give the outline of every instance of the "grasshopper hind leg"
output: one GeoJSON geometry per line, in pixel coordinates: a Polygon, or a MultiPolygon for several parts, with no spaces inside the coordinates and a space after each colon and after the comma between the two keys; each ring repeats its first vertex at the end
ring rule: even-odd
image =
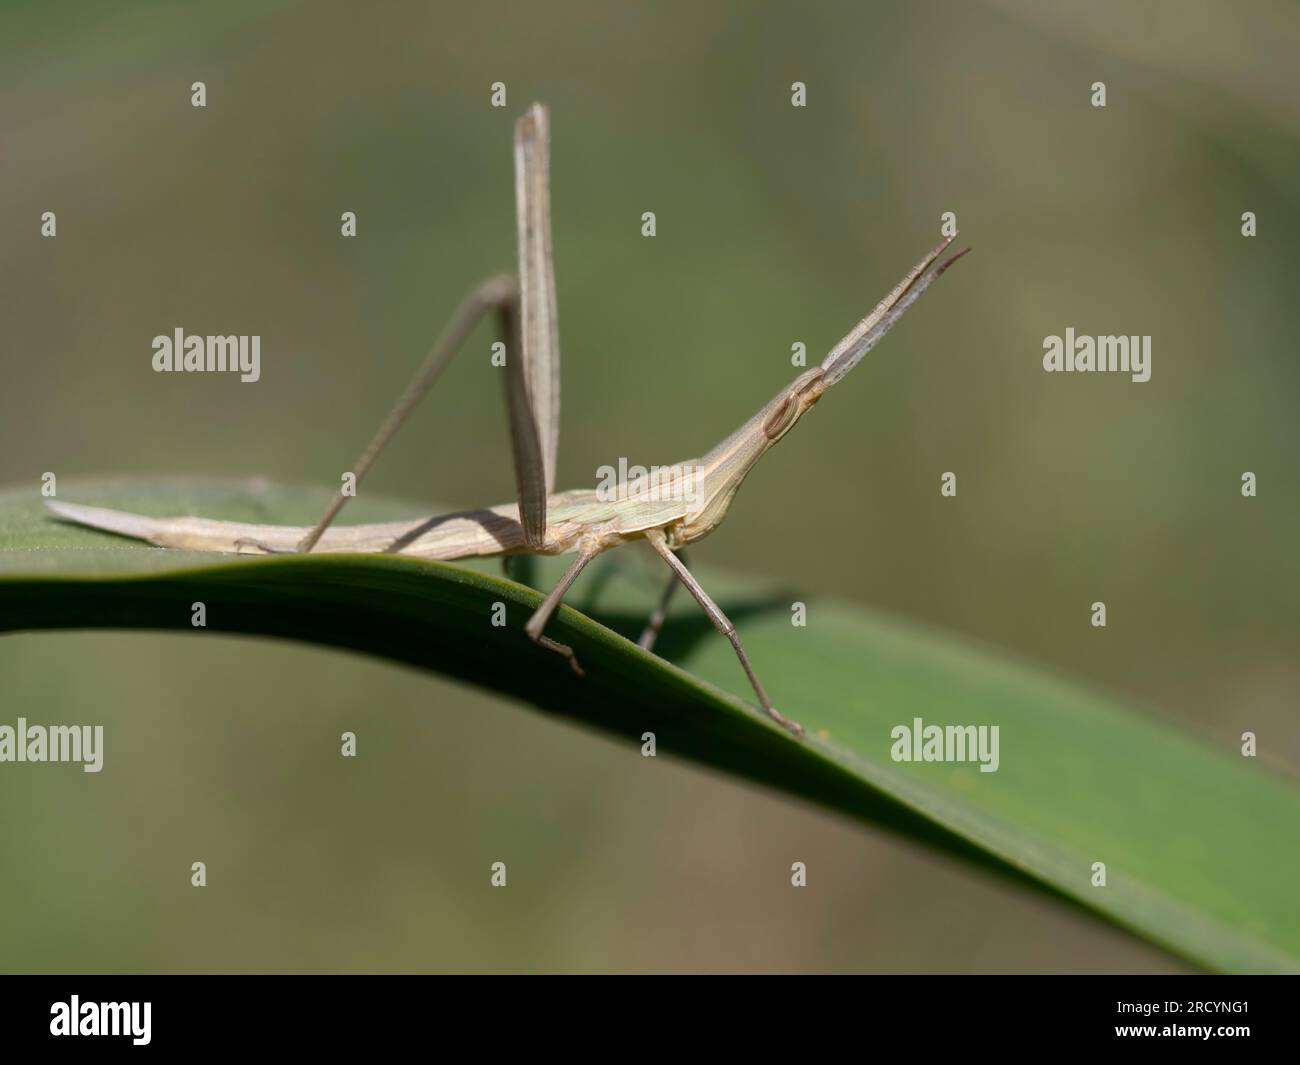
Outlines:
{"type": "Polygon", "coordinates": [[[802,725],[787,718],[777,710],[755,673],[734,625],[669,547],[662,531],[655,529],[647,532],[646,538],[654,549],[668,564],[676,576],[697,601],[719,632],[729,640],[763,710],[776,722],[798,736],[802,736],[805,730],[802,725]]]}
{"type": "MultiPolygon", "coordinates": [[[[503,339],[510,341],[512,331],[509,325],[518,296],[515,279],[508,275],[499,275],[480,283],[464,298],[441,335],[397,402],[351,468],[357,487],[373,463],[433,385],[443,369],[464,343],[481,318],[493,311],[497,312],[503,339]]],[[[335,496],[323,515],[297,546],[297,550],[306,553],[312,550],[351,496],[340,493],[335,496]]]]}

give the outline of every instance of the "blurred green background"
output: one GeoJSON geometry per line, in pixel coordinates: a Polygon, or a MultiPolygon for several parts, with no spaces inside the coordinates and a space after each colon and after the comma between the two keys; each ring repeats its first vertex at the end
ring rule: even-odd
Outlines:
{"type": "MultiPolygon", "coordinates": [[[[751,477],[723,527],[694,557],[976,636],[1128,697],[1230,749],[1249,728],[1273,770],[1300,772],[1297,384],[1294,242],[1300,223],[1300,10],[1290,3],[745,4],[6,4],[0,16],[2,384],[0,484],[104,473],[263,475],[283,482],[336,483],[466,289],[513,262],[512,121],[533,98],[552,106],[554,229],[565,375],[560,484],[585,487],[606,461],[672,462],[706,450],[792,377],[791,343],[821,355],[937,237],[941,212],[954,211],[974,254],[751,477]],[[150,340],[175,329],[262,335],[262,381],[152,373],[150,340]],[[1153,335],[1152,381],[1043,374],[1042,340],[1065,330],[1153,335]],[[339,237],[342,211],[358,213],[359,237],[339,237]],[[939,498],[941,472],[958,474],[958,498],[939,498]],[[58,212],[58,239],[39,236],[45,210],[58,212]],[[208,108],[190,107],[192,81],[207,82],[208,108]],[[506,82],[509,107],[489,107],[492,82],[506,82]],[[1096,599],[1108,603],[1108,628],[1088,625],[1096,599]],[[1244,470],[1258,474],[1258,498],[1239,495],[1244,470]],[[808,107],[789,106],[794,80],[808,84],[808,107]],[[1092,82],[1106,82],[1108,107],[1089,106],[1092,82]],[[1259,236],[1240,236],[1245,210],[1258,214],[1259,236]],[[640,237],[645,210],[657,212],[658,236],[640,237]]],[[[1083,915],[840,817],[661,756],[658,760],[441,679],[321,649],[221,637],[118,633],[10,636],[0,642],[3,719],[104,723],[107,769],[0,766],[0,967],[6,970],[1175,971],[1179,963],[1083,915]],[[490,890],[486,870],[498,858],[510,864],[510,889],[490,890]],[[361,758],[338,757],[341,730],[359,733],[361,758]],[[810,867],[807,891],[787,887],[794,859],[810,867]],[[188,887],[195,859],[208,862],[209,888],[188,887]]],[[[504,411],[483,328],[367,482],[368,489],[462,508],[512,498],[504,411]]]]}

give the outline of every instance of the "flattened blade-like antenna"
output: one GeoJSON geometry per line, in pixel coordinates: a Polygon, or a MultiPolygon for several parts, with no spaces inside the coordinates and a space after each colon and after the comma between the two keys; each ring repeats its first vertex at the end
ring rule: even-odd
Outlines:
{"type": "Polygon", "coordinates": [[[950,257],[931,273],[926,274],[955,238],[955,234],[935,246],[828,354],[823,361],[824,380],[827,387],[838,382],[861,360],[923,292],[957,260],[968,252],[968,248],[950,257]]]}

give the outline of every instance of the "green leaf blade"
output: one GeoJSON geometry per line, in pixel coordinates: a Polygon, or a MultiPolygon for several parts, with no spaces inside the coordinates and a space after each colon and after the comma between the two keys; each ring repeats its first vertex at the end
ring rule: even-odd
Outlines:
{"type": "MultiPolygon", "coordinates": [[[[495,560],[463,567],[388,556],[285,556],[250,558],[168,551],[53,521],[34,487],[0,493],[0,631],[108,627],[190,629],[190,602],[206,602],[209,629],[304,640],[380,656],[476,683],[640,745],[643,732],[655,731],[659,750],[682,755],[878,824],[1069,900],[1205,967],[1229,971],[1300,971],[1300,908],[1293,903],[1300,877],[1300,789],[1226,743],[1220,749],[1111,696],[1080,687],[1002,653],[848,605],[813,599],[807,628],[791,626],[789,591],[706,572],[704,582],[732,617],[778,706],[809,728],[807,739],[794,740],[747,702],[745,682],[728,645],[687,602],[677,602],[659,648],[673,665],[630,643],[651,606],[661,579],[618,552],[597,560],[548,630],[574,647],[588,675],[574,677],[562,660],[525,640],[521,626],[541,596],[501,577],[495,560]],[[998,771],[981,774],[977,765],[893,761],[891,730],[920,717],[926,724],[999,726],[998,771]],[[507,604],[507,628],[488,623],[494,602],[507,604]],[[1095,861],[1106,862],[1107,886],[1091,885],[1095,861]]],[[[248,482],[140,479],[61,484],[61,499],[161,515],[190,514],[267,523],[310,522],[324,494],[248,482]]],[[[433,508],[359,498],[350,521],[411,518],[433,508]]],[[[564,560],[542,560],[540,582],[554,581],[564,560]]]]}

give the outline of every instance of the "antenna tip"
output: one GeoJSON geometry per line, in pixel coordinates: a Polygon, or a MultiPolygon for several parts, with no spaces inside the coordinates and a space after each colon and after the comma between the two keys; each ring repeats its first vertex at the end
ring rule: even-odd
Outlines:
{"type": "Polygon", "coordinates": [[[973,250],[973,246],[968,246],[956,253],[942,263],[934,273],[936,278],[943,274],[947,269],[964,256],[973,250]]]}

